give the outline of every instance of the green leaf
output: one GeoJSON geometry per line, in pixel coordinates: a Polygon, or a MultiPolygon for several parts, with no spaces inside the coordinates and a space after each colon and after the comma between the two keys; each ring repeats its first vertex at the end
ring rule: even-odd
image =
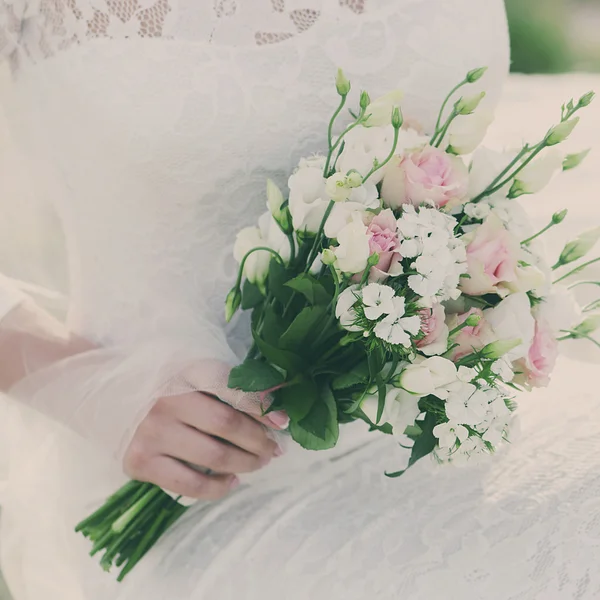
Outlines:
{"type": "Polygon", "coordinates": [[[232,389],[239,389],[246,392],[257,392],[270,389],[282,384],[285,380],[282,373],[270,365],[263,361],[248,358],[245,362],[231,370],[228,383],[228,387],[232,389]]]}
{"type": "Polygon", "coordinates": [[[319,397],[319,390],[313,379],[305,380],[298,384],[289,386],[277,391],[276,395],[278,403],[289,416],[291,421],[296,422],[300,421],[306,417],[319,397]]]}
{"type": "Polygon", "coordinates": [[[260,336],[269,344],[277,346],[279,345],[279,341],[286,329],[286,326],[283,320],[276,312],[272,305],[265,305],[263,313],[263,322],[260,331],[260,336]]]}
{"type": "Polygon", "coordinates": [[[253,336],[260,352],[270,363],[285,370],[288,374],[294,374],[299,373],[305,370],[306,366],[304,361],[301,357],[294,353],[280,348],[267,342],[258,335],[253,336]]]}
{"type": "Polygon", "coordinates": [[[290,432],[294,440],[307,450],[322,450],[333,448],[337,443],[339,436],[339,424],[337,418],[337,409],[334,397],[330,389],[326,387],[321,390],[320,395],[314,403],[309,412],[301,421],[297,422],[292,421],[290,424],[290,432]]]}
{"type": "Polygon", "coordinates": [[[423,431],[420,426],[416,423],[413,425],[409,425],[404,432],[404,436],[405,435],[410,438],[410,439],[415,440],[421,435],[423,431]]]}
{"type": "Polygon", "coordinates": [[[280,342],[281,347],[288,350],[293,350],[297,348],[301,351],[308,350],[307,344],[310,340],[316,327],[326,314],[324,307],[305,307],[296,317],[287,330],[281,335],[280,342]]]}
{"type": "Polygon", "coordinates": [[[243,287],[242,294],[242,302],[241,306],[243,310],[246,310],[254,308],[260,304],[264,299],[264,297],[257,286],[252,283],[248,280],[245,280],[243,287]]]}
{"type": "Polygon", "coordinates": [[[375,377],[378,390],[378,405],[376,423],[379,424],[383,415],[385,407],[386,394],[387,392],[386,386],[380,374],[375,377]]]}
{"type": "Polygon", "coordinates": [[[291,277],[291,275],[285,267],[275,260],[272,260],[270,264],[268,279],[268,288],[271,293],[281,304],[286,305],[293,293],[291,289],[285,285],[291,277]]]}
{"type": "Polygon", "coordinates": [[[333,390],[343,390],[359,385],[367,383],[369,378],[369,371],[367,363],[361,363],[351,371],[343,374],[335,378],[332,383],[333,390]]]}
{"type": "Polygon", "coordinates": [[[368,360],[369,374],[372,381],[380,374],[385,364],[385,354],[384,349],[377,345],[368,355],[368,360]]]}
{"type": "Polygon", "coordinates": [[[435,413],[427,412],[424,420],[418,422],[418,426],[421,428],[422,432],[416,439],[414,444],[409,462],[409,467],[413,466],[419,460],[428,455],[433,451],[437,444],[437,439],[433,434],[433,430],[437,424],[435,413]]]}
{"type": "Polygon", "coordinates": [[[328,305],[332,298],[323,285],[313,276],[309,274],[301,274],[285,284],[288,287],[303,295],[311,305],[328,305]]]}

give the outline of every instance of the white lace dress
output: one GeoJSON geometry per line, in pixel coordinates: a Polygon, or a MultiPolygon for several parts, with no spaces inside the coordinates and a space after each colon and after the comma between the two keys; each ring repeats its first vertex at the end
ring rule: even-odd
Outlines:
{"type": "MultiPolygon", "coordinates": [[[[598,411],[585,396],[570,413],[571,438],[559,437],[559,405],[548,405],[533,422],[536,433],[521,448],[479,471],[431,471],[425,463],[399,481],[386,480],[382,471],[393,467],[394,444],[349,427],[337,451],[312,455],[296,449],[222,503],[194,508],[120,586],[88,557],[88,542],[73,534],[73,526],[124,481],[115,460],[152,394],[156,370],[175,356],[186,359],[243,349],[244,322],[226,330],[222,324],[222,303],[235,271],[230,251],[235,231],[253,222],[263,207],[266,176],[282,184],[299,157],[324,146],[325,124],[336,96],[331,77],[341,65],[358,90],[366,87],[374,97],[397,86],[407,90],[404,112],[429,128],[444,94],[472,68],[487,63],[489,103],[497,101],[508,63],[507,31],[502,0],[0,0],[0,50],[12,67],[13,83],[2,93],[13,136],[28,164],[36,195],[57,210],[64,233],[69,259],[69,328],[102,345],[110,356],[105,362],[68,365],[49,382],[37,405],[73,396],[73,427],[104,449],[20,405],[12,405],[9,486],[3,498],[2,566],[16,600],[220,600],[412,598],[518,599],[595,598],[600,592],[599,476],[586,461],[556,461],[557,456],[597,455],[598,446],[580,423],[598,411]],[[92,381],[108,389],[101,403],[90,401],[92,381]],[[546,432],[556,430],[559,442],[548,451],[546,432]]],[[[6,290],[1,305],[7,309],[20,300],[6,290]]]]}

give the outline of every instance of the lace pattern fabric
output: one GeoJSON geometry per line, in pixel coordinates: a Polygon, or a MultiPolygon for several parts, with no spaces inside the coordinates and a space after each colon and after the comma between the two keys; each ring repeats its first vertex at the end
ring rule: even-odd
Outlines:
{"type": "MultiPolygon", "coordinates": [[[[35,62],[48,57],[73,45],[100,38],[122,39],[127,38],[185,38],[208,42],[260,45],[282,42],[309,30],[319,21],[323,8],[323,0],[208,0],[193,3],[182,0],[0,0],[0,55],[11,55],[17,60],[16,54],[19,49],[24,57],[35,62]]],[[[359,16],[376,3],[372,0],[336,0],[341,8],[359,16]]]]}

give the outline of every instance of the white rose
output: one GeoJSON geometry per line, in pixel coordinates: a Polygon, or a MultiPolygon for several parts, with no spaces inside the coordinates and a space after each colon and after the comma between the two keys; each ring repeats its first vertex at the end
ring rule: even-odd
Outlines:
{"type": "Polygon", "coordinates": [[[337,268],[344,273],[351,274],[361,273],[366,269],[368,260],[370,255],[369,238],[366,225],[362,222],[362,218],[356,215],[352,222],[345,226],[338,234],[337,239],[339,246],[334,249],[337,268]]]}
{"type": "Polygon", "coordinates": [[[370,127],[379,127],[391,124],[392,114],[395,108],[400,108],[401,103],[404,95],[401,90],[394,90],[377,99],[369,104],[365,112],[368,117],[366,124],[370,127]]]}
{"type": "Polygon", "coordinates": [[[325,214],[329,201],[326,190],[326,185],[321,164],[321,156],[310,159],[305,159],[300,163],[300,167],[289,179],[288,186],[290,191],[289,200],[289,209],[292,216],[294,230],[300,231],[305,230],[315,234],[319,229],[322,220],[325,214]]]}
{"type": "Polygon", "coordinates": [[[521,340],[520,344],[509,352],[504,358],[510,361],[519,360],[527,355],[533,341],[535,330],[535,321],[532,315],[530,302],[528,297],[524,292],[510,295],[494,308],[484,311],[484,317],[487,323],[491,326],[498,341],[521,340]]]}
{"type": "Polygon", "coordinates": [[[511,190],[512,195],[515,196],[522,194],[533,194],[542,190],[550,181],[555,174],[562,168],[564,157],[562,153],[555,148],[551,148],[546,150],[537,158],[530,163],[521,171],[517,175],[511,190]]]}
{"type": "Polygon", "coordinates": [[[553,285],[549,296],[538,306],[538,316],[541,320],[545,320],[550,326],[556,335],[563,330],[571,330],[583,320],[582,310],[574,296],[573,292],[566,287],[561,285],[553,285]]]}
{"type": "Polygon", "coordinates": [[[470,115],[458,116],[452,123],[448,132],[448,144],[454,153],[461,155],[472,153],[482,142],[486,134],[488,129],[494,118],[494,114],[490,111],[484,110],[480,110],[470,115]]]}
{"type": "MultiPolygon", "coordinates": [[[[266,245],[259,228],[255,227],[248,227],[241,230],[237,235],[233,251],[235,260],[240,264],[246,255],[254,248],[266,245]]],[[[262,284],[266,279],[268,272],[271,258],[271,254],[265,251],[258,251],[251,254],[245,262],[244,270],[244,274],[251,283],[262,284]]]]}

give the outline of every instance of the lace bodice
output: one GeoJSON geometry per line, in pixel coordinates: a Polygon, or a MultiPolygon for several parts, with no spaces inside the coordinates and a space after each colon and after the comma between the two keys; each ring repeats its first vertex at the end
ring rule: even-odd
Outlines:
{"type": "MultiPolygon", "coordinates": [[[[33,61],[48,57],[73,45],[97,38],[165,38],[209,41],[216,44],[257,45],[276,43],[289,39],[311,28],[320,20],[323,0],[214,0],[194,3],[181,0],[0,0],[0,53],[11,54],[16,61],[20,52],[33,61]]],[[[340,8],[359,15],[376,2],[372,0],[338,0],[340,8]]]]}

